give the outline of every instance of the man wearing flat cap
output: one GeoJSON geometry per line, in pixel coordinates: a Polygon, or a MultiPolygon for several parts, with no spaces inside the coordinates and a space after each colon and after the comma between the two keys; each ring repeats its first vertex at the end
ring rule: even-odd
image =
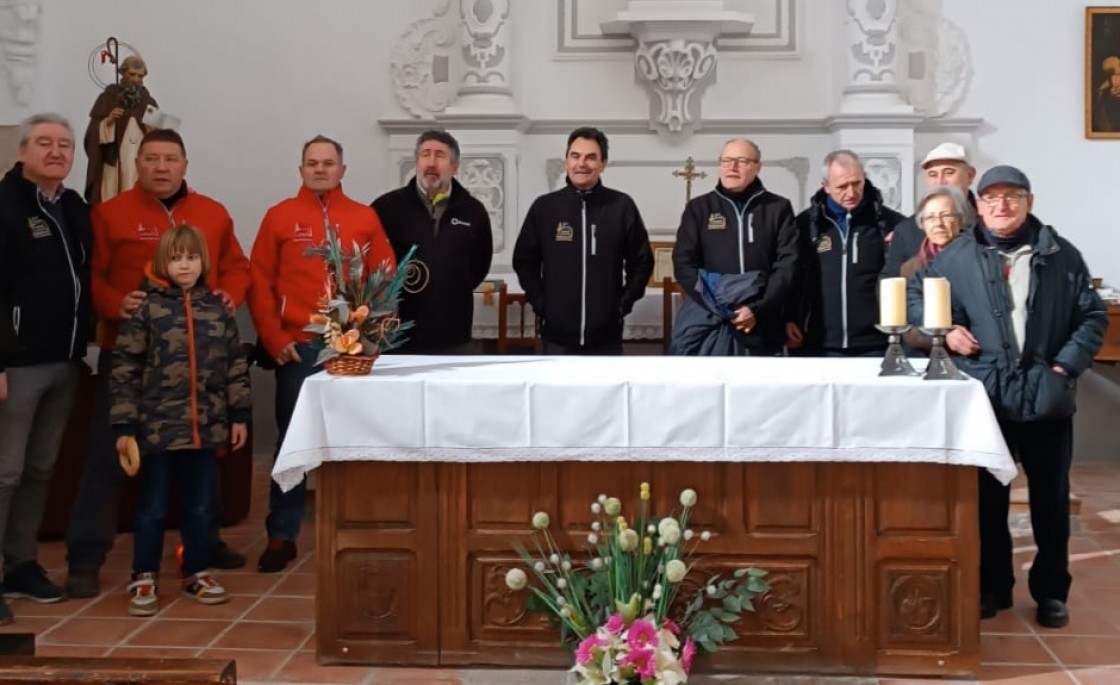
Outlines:
{"type": "MultiPolygon", "coordinates": [[[[961,145],[951,142],[944,142],[931,149],[922,162],[922,168],[928,189],[949,185],[959,188],[962,192],[975,207],[975,198],[970,189],[976,174],[975,168],[970,165],[967,150],[961,145]]],[[[926,234],[918,224],[916,216],[912,216],[896,225],[890,240],[886,259],[881,276],[886,277],[896,277],[901,275],[901,265],[918,253],[926,234]]]]}
{"type": "MultiPolygon", "coordinates": [[[[1044,627],[1061,628],[1070,622],[1066,606],[1070,585],[1068,546],[1070,534],[1069,488],[1076,378],[1087,369],[1100,348],[1107,325],[1106,309],[1091,284],[1090,273],[1078,249],[1031,213],[1034,200],[1028,176],[1013,166],[997,166],[984,173],[978,185],[978,221],[972,229],[948,244],[908,287],[909,321],[922,321],[922,277],[945,277],[950,281],[953,327],[945,341],[959,369],[984,383],[1010,451],[1021,464],[1028,480],[1031,523],[1037,550],[1028,578],[1030,592],[1037,605],[1036,621],[1044,627]]],[[[1014,578],[1011,537],[1007,524],[1010,490],[985,470],[979,470],[981,618],[989,618],[1012,605],[1014,578]]]]}

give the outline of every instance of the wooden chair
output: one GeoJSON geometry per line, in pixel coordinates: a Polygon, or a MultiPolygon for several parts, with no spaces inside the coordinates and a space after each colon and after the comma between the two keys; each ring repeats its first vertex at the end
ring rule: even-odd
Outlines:
{"type": "Polygon", "coordinates": [[[663,353],[668,356],[671,344],[673,321],[676,312],[683,303],[684,291],[680,283],[669,277],[664,277],[662,283],[663,301],[662,305],[663,311],[663,353]],[[677,294],[681,297],[673,297],[677,294]]]}
{"type": "Polygon", "coordinates": [[[498,331],[497,354],[508,354],[511,348],[526,350],[530,353],[535,353],[538,349],[540,334],[539,320],[534,316],[531,307],[523,293],[509,293],[504,281],[498,288],[498,331]],[[514,318],[516,335],[510,336],[510,308],[515,308],[514,318]]]}

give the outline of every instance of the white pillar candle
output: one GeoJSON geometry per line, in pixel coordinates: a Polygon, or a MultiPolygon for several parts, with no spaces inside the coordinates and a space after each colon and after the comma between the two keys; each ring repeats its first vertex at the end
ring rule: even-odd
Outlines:
{"type": "Polygon", "coordinates": [[[924,278],[923,283],[923,292],[924,312],[923,327],[929,330],[938,329],[947,329],[951,327],[950,284],[946,278],[924,278]]]}
{"type": "Polygon", "coordinates": [[[885,327],[890,326],[904,326],[906,322],[906,280],[901,277],[884,278],[880,282],[880,325],[885,327]]]}

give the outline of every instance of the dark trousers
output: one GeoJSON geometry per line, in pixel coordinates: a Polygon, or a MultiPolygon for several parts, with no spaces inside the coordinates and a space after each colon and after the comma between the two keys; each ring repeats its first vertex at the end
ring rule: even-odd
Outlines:
{"type": "Polygon", "coordinates": [[[622,339],[617,339],[590,345],[564,345],[546,340],[542,340],[542,354],[553,356],[617,356],[622,355],[623,348],[622,339]]]}
{"type": "MultiPolygon", "coordinates": [[[[275,368],[276,381],[274,410],[278,433],[276,450],[272,456],[275,461],[287,430],[304,380],[322,369],[314,364],[318,352],[308,344],[299,344],[296,349],[302,361],[298,363],[293,361],[275,368]]],[[[305,511],[307,486],[305,477],[299,484],[287,492],[283,492],[274,480],[270,480],[269,512],[266,518],[266,528],[269,539],[296,540],[305,511]]]]}
{"type": "MultiPolygon", "coordinates": [[[[111,352],[103,350],[99,358],[90,431],[84,466],[66,535],[68,565],[72,571],[93,572],[99,571],[114,543],[117,527],[119,505],[125,477],[120,465],[111,428],[110,410],[112,401],[109,382],[112,369],[111,352]]],[[[213,475],[214,484],[206,490],[212,495],[210,537],[212,545],[218,544],[221,519],[221,501],[219,476],[216,468],[213,475]]]]}
{"type": "Polygon", "coordinates": [[[186,578],[210,566],[213,548],[210,537],[211,525],[211,504],[217,469],[216,456],[214,450],[175,450],[143,455],[139,474],[141,491],[135,519],[133,573],[158,572],[163,553],[164,523],[173,483],[177,489],[181,505],[180,531],[183,548],[182,576],[186,578]]]}
{"type": "MultiPolygon", "coordinates": [[[[1028,576],[1030,595],[1037,601],[1048,599],[1067,600],[1071,581],[1068,557],[1070,530],[1070,494],[1069,475],[1072,459],[1073,418],[1021,423],[1001,421],[1001,429],[1011,452],[1020,462],[1028,481],[1031,524],[1037,551],[1028,576]]],[[[999,597],[1010,596],[1015,581],[1012,557],[1012,540],[1008,526],[1010,487],[1001,485],[986,469],[979,472],[979,502],[981,557],[981,593],[999,597]]]]}
{"type": "Polygon", "coordinates": [[[836,349],[830,348],[823,350],[822,356],[830,358],[865,357],[882,357],[886,351],[886,346],[881,347],[865,348],[850,348],[836,349]]]}

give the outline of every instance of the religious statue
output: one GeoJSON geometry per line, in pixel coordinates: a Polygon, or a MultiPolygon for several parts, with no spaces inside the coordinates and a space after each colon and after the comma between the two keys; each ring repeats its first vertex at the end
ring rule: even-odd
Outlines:
{"type": "Polygon", "coordinates": [[[122,59],[117,68],[118,82],[107,85],[92,107],[84,141],[84,147],[89,161],[86,180],[85,198],[92,205],[104,201],[132,188],[137,178],[135,161],[143,135],[150,129],[143,121],[149,109],[155,110],[158,106],[143,83],[148,71],[145,62],[136,54],[122,59]]]}

